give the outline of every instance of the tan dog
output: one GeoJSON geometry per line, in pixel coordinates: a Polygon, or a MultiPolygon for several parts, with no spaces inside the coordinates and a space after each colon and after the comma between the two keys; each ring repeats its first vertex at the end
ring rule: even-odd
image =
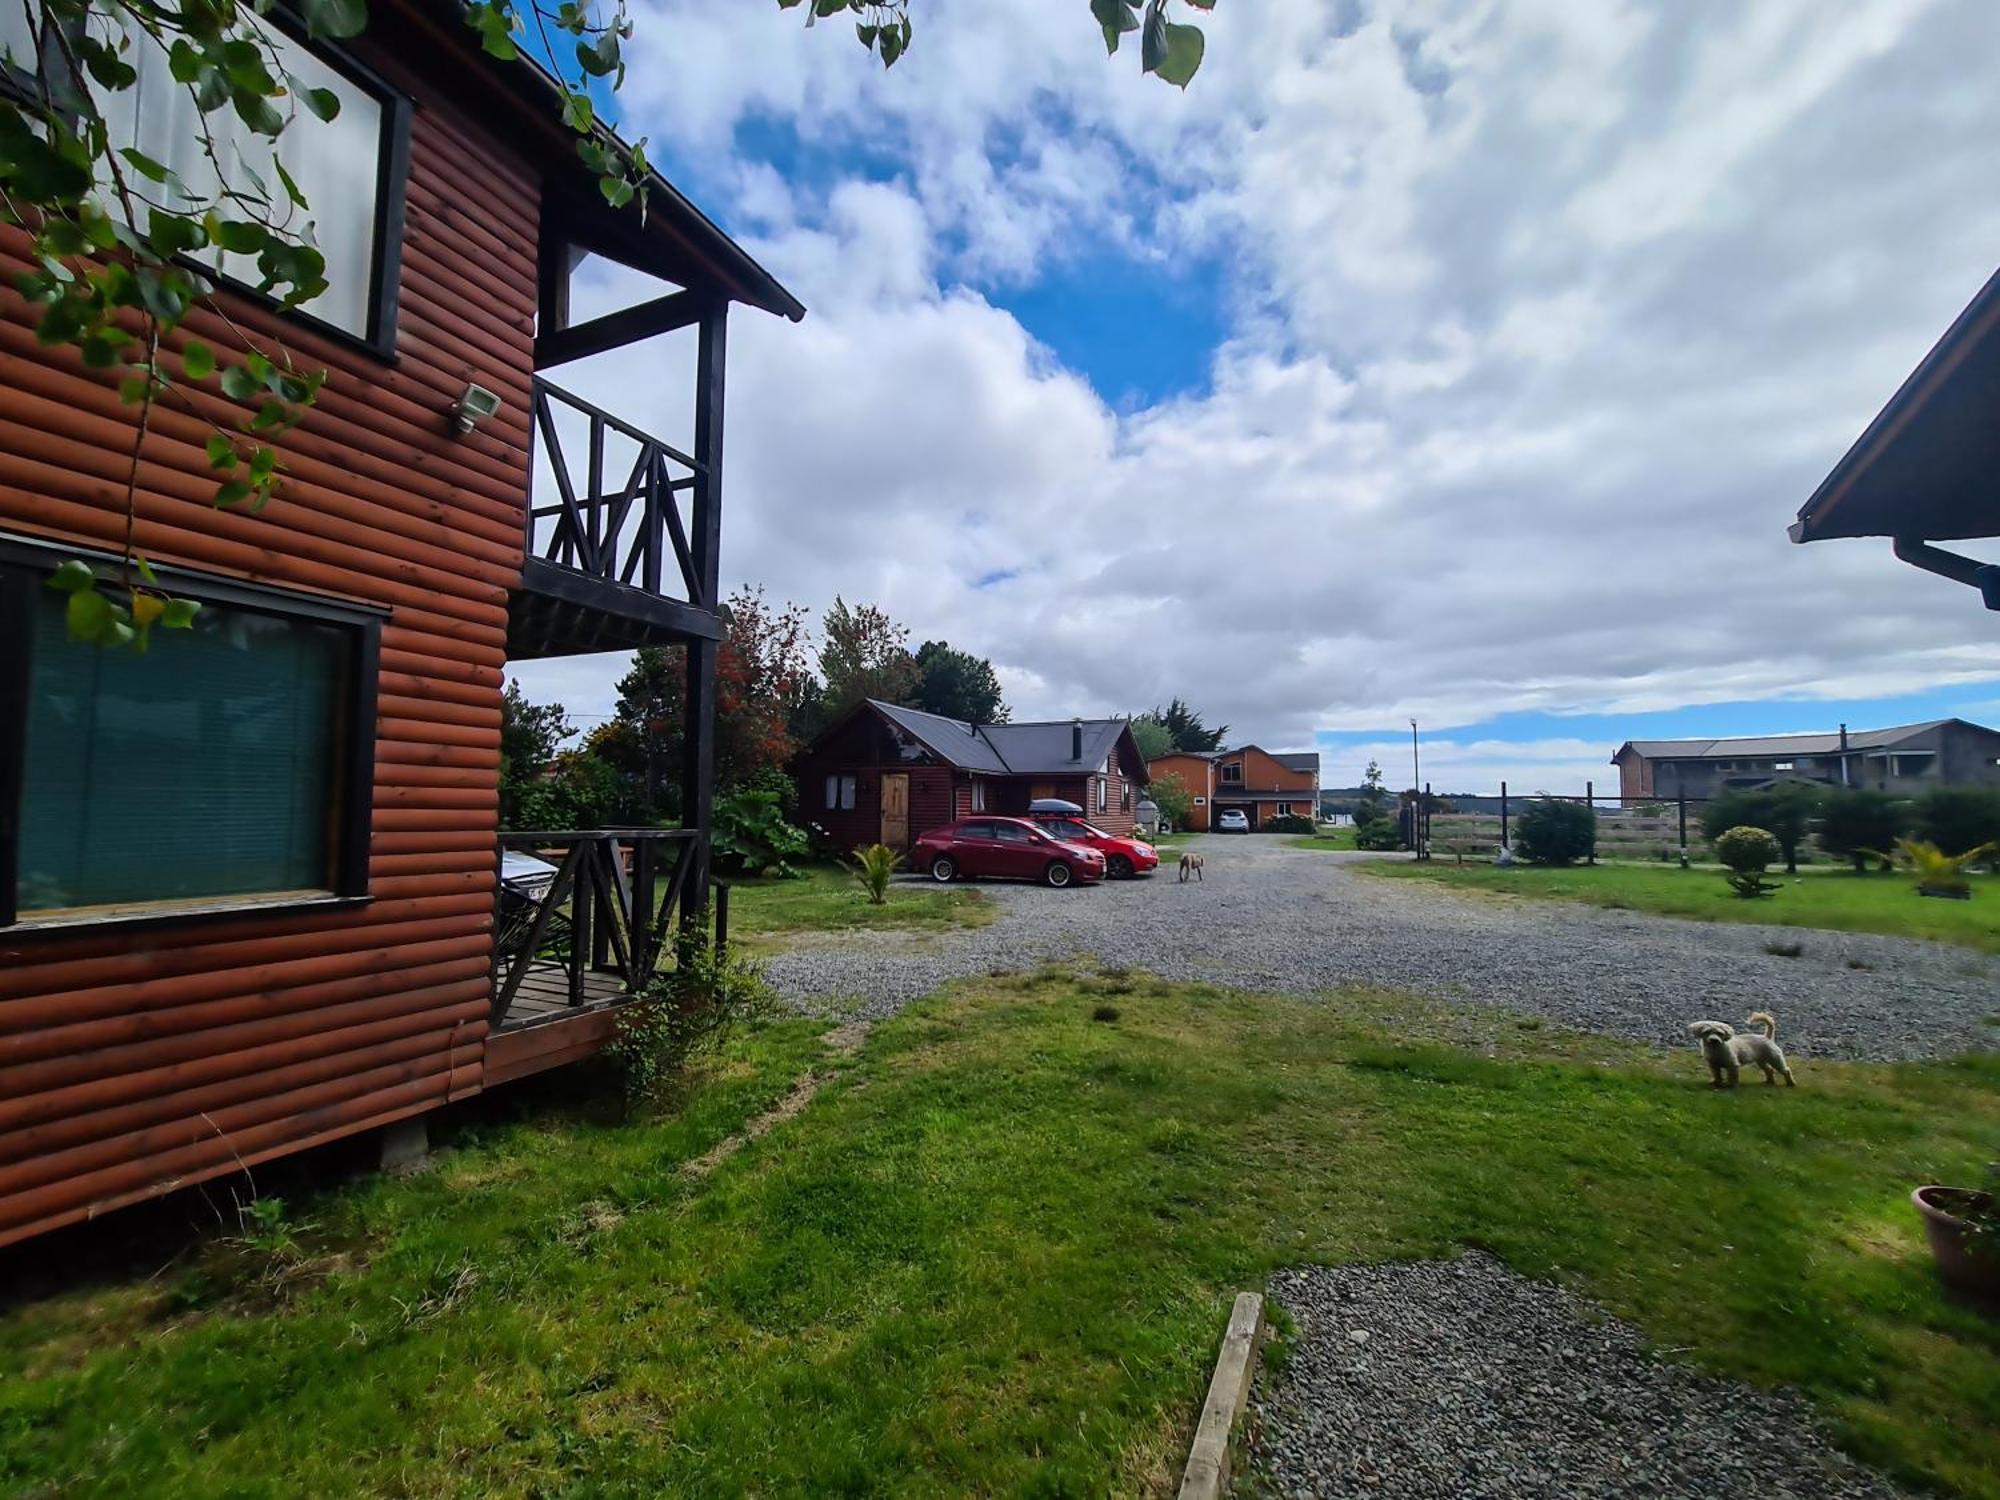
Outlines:
{"type": "Polygon", "coordinates": [[[1712,1077],[1711,1088],[1737,1087],[1740,1067],[1754,1066],[1762,1070],[1767,1085],[1774,1085],[1778,1074],[1782,1074],[1788,1086],[1795,1086],[1795,1080],[1782,1050],[1775,1041],[1776,1019],[1767,1011],[1752,1013],[1745,1024],[1762,1028],[1762,1035],[1738,1036],[1728,1023],[1709,1020],[1690,1023],[1688,1030],[1698,1038],[1712,1077]]]}
{"type": "Polygon", "coordinates": [[[1191,874],[1198,883],[1203,882],[1203,872],[1204,860],[1201,854],[1193,852],[1182,853],[1179,863],[1179,881],[1186,884],[1191,874]]]}

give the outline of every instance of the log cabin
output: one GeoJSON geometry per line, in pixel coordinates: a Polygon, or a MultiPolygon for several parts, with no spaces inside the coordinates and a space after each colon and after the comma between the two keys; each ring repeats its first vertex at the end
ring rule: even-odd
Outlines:
{"type": "MultiPolygon", "coordinates": [[[[317,402],[278,444],[286,478],[266,509],[216,508],[204,439],[246,415],[210,382],[193,382],[190,405],[161,404],[139,449],[131,541],[171,591],[203,603],[192,630],[156,635],[146,655],[69,640],[50,572],[68,558],[117,567],[137,426],[110,373],[36,340],[33,312],[11,288],[29,239],[0,223],[0,531],[0,1245],[360,1131],[401,1133],[445,1103],[587,1054],[605,1042],[616,1008],[667,959],[675,926],[707,920],[727,322],[732,303],[796,321],[801,304],[656,172],[646,212],[606,204],[538,64],[485,56],[450,0],[376,0],[366,34],[344,46],[310,45],[273,15],[287,67],[340,95],[338,125],[288,131],[285,161],[305,192],[337,206],[319,219],[329,290],[291,312],[230,281],[174,335],[241,352],[251,339],[329,373],[317,402]],[[686,646],[685,827],[499,834],[500,709],[508,662],[672,643],[686,646]],[[692,328],[692,451],[566,392],[549,373],[565,362],[692,328]],[[586,255],[640,270],[672,288],[653,300],[580,322],[569,317],[571,279],[586,255]],[[510,921],[501,877],[503,846],[537,849],[555,873],[510,921]]],[[[142,60],[133,121],[156,155],[194,147],[169,86],[142,60]]]]}
{"type": "Polygon", "coordinates": [[[863,700],[825,729],[793,760],[801,818],[815,827],[823,840],[845,850],[878,842],[902,851],[927,830],[982,813],[1024,816],[1033,800],[1055,797],[1078,805],[1089,822],[1108,833],[1129,836],[1135,831],[1138,802],[1149,777],[1127,719],[1106,719],[977,724],[873,700],[863,700]]]}

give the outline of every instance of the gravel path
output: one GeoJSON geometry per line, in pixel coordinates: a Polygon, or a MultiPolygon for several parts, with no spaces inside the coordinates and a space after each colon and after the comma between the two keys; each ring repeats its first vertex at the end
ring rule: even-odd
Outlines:
{"type": "Polygon", "coordinates": [[[1474,1500],[1478,1497],[1783,1497],[1787,1500],[1893,1500],[1898,1490],[1829,1446],[1803,1399],[1709,1377],[1647,1353],[1641,1336],[1561,1288],[1520,1278],[1493,1258],[1473,1251],[1454,1261],[1293,1270],[1274,1277],[1270,1295],[1296,1320],[1297,1334],[1282,1376],[1261,1378],[1254,1397],[1250,1462],[1237,1493],[1386,1500],[1474,1500]]]}
{"type": "Polygon", "coordinates": [[[1088,959],[1149,970],[1165,978],[1303,995],[1349,984],[1380,986],[1505,1007],[1589,1030],[1668,1046],[1687,1047],[1686,1021],[1710,1016],[1738,1024],[1754,1008],[1777,1013],[1781,1040],[1794,1058],[1920,1059],[2000,1046],[2000,962],[1971,950],[1897,938],[1758,925],[1699,923],[1557,902],[1480,898],[1422,882],[1375,879],[1348,868],[1357,857],[1290,849],[1274,838],[1207,836],[1194,841],[1207,858],[1206,881],[1180,885],[1170,869],[1144,880],[1060,891],[1000,881],[982,885],[1003,909],[993,925],[939,936],[886,933],[806,940],[767,963],[780,993],[802,1006],[884,1016],[955,978],[1088,959]],[[1800,942],[1803,956],[1787,959],[1762,951],[1773,940],[1800,942]]]}

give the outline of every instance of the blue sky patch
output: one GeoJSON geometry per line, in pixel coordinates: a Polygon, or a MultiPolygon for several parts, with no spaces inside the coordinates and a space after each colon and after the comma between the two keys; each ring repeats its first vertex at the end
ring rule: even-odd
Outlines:
{"type": "Polygon", "coordinates": [[[1108,402],[1125,411],[1207,388],[1213,353],[1226,336],[1226,291],[1221,264],[1211,260],[1177,267],[1105,255],[1057,264],[1031,285],[990,295],[990,300],[1013,315],[1033,337],[1053,351],[1061,364],[1085,377],[1108,402]]]}

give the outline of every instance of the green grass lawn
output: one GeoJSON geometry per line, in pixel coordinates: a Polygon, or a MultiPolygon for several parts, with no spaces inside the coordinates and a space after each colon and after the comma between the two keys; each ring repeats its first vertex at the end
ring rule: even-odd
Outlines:
{"type": "Polygon", "coordinates": [[[961,886],[938,887],[901,874],[892,882],[885,905],[873,906],[851,871],[843,866],[806,866],[799,878],[732,882],[730,902],[730,938],[754,954],[782,945],[787,936],[805,932],[834,932],[884,928],[932,930],[985,925],[998,914],[989,896],[961,886]]]}
{"type": "Polygon", "coordinates": [[[1326,828],[1315,834],[1291,837],[1286,840],[1286,847],[1319,850],[1352,851],[1357,848],[1355,827],[1350,826],[1335,828],[1326,828]]]}
{"type": "Polygon", "coordinates": [[[2000,1496],[2000,1334],[1938,1297],[1906,1195],[1913,1183],[1972,1179],[2000,1129],[2000,1062],[1802,1068],[1800,1088],[1712,1093],[1693,1053],[1663,1057],[1497,1015],[1366,993],[1309,1003],[1109,976],[1040,975],[967,985],[879,1026],[806,1109],[695,1183],[680,1167],[777,1095],[814,1052],[812,1027],[793,1020],[739,1036],[679,1118],[621,1125],[547,1105],[465,1141],[427,1175],[331,1190],[303,1203],[296,1249],[212,1249],[161,1274],[73,1288],[0,1314],[0,1492],[78,1494],[399,1495],[1170,1494],[1232,1295],[1290,1263],[1446,1255],[1469,1244],[1585,1291],[1706,1368],[1805,1389],[1863,1458],[1952,1492],[2000,1496]]]}
{"type": "Polygon", "coordinates": [[[1843,869],[1803,872],[1795,878],[1776,873],[1783,886],[1775,895],[1755,900],[1736,898],[1718,869],[1682,869],[1671,865],[1604,865],[1553,869],[1519,866],[1509,869],[1437,859],[1371,862],[1357,867],[1373,877],[1435,881],[1458,888],[1561,900],[1703,920],[1768,923],[1923,938],[2000,953],[2000,878],[1973,876],[1974,897],[1965,902],[1919,897],[1907,877],[1878,873],[1857,877],[1843,869]]]}

